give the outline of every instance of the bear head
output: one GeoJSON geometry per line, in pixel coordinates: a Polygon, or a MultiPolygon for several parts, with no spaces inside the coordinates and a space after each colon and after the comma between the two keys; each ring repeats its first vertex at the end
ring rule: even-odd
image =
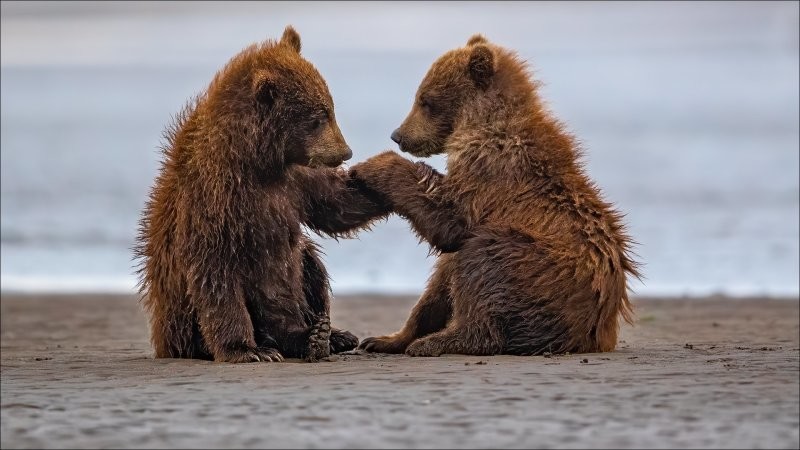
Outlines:
{"type": "Polygon", "coordinates": [[[457,127],[460,120],[482,102],[486,103],[497,97],[498,90],[508,85],[507,81],[519,82],[519,65],[511,61],[515,57],[510,53],[490,43],[480,34],[471,37],[465,46],[448,52],[435,61],[418,88],[413,107],[401,126],[392,133],[392,140],[399,144],[401,150],[416,156],[424,157],[444,152],[447,139],[457,127]]]}
{"type": "Polygon", "coordinates": [[[274,171],[291,164],[334,167],[351,158],[352,153],[344,139],[335,119],[333,100],[326,83],[314,66],[300,55],[301,46],[300,35],[289,25],[278,42],[268,41],[250,46],[232,59],[224,69],[218,73],[207,92],[208,112],[215,116],[211,121],[230,142],[240,160],[274,171]]]}

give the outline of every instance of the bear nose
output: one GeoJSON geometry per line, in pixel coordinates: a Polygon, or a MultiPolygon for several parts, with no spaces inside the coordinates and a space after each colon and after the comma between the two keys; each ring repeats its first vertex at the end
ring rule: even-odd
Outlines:
{"type": "Polygon", "coordinates": [[[401,142],[401,137],[399,127],[398,129],[394,130],[391,135],[391,138],[395,143],[400,144],[401,142]]]}
{"type": "Polygon", "coordinates": [[[352,150],[348,147],[347,147],[342,159],[345,161],[349,160],[352,158],[353,154],[352,150]]]}

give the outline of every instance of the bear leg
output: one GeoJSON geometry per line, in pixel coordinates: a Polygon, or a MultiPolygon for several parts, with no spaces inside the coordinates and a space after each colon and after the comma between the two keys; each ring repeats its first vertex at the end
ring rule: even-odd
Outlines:
{"type": "Polygon", "coordinates": [[[498,328],[495,323],[474,321],[465,325],[454,321],[445,329],[414,341],[407,348],[405,353],[410,356],[438,356],[445,354],[490,355],[502,353],[503,340],[498,328]]]}
{"type": "Polygon", "coordinates": [[[452,254],[445,254],[440,256],[436,263],[433,274],[423,294],[418,302],[414,307],[407,321],[402,329],[394,334],[376,337],[370,337],[363,340],[359,348],[369,352],[384,353],[403,353],[409,345],[416,339],[441,330],[445,327],[452,314],[452,302],[449,289],[449,281],[452,274],[453,264],[452,254]]]}
{"type": "Polygon", "coordinates": [[[193,317],[186,305],[188,300],[184,297],[173,295],[169,292],[165,292],[158,289],[156,283],[151,283],[150,291],[147,296],[143,298],[143,304],[150,316],[150,335],[156,358],[189,358],[198,357],[194,344],[196,327],[193,317]]]}
{"type": "Polygon", "coordinates": [[[211,301],[210,297],[222,297],[222,295],[209,290],[206,297],[193,297],[199,326],[205,345],[213,356],[214,361],[235,363],[250,362],[263,362],[282,361],[283,357],[277,349],[265,347],[259,347],[255,340],[253,323],[244,299],[234,291],[226,301],[211,301]]]}
{"type": "Polygon", "coordinates": [[[527,287],[520,278],[530,271],[525,259],[536,255],[536,245],[532,239],[513,230],[501,231],[485,229],[475,231],[474,237],[467,240],[461,250],[453,255],[453,276],[449,279],[453,303],[453,316],[445,329],[415,341],[408,346],[406,353],[412,356],[438,356],[445,353],[479,355],[489,355],[503,353],[506,342],[505,328],[497,320],[513,321],[524,311],[533,306],[527,287]]]}
{"type": "Polygon", "coordinates": [[[311,323],[306,346],[305,357],[306,361],[316,361],[331,355],[331,330],[329,314],[330,302],[330,290],[327,271],[318,255],[318,250],[313,242],[307,240],[303,255],[303,288],[305,299],[311,311],[311,323]]]}
{"type": "Polygon", "coordinates": [[[354,349],[358,345],[359,339],[350,332],[331,327],[329,318],[330,298],[330,290],[328,282],[328,275],[322,262],[318,255],[318,251],[315,245],[309,241],[306,245],[303,256],[304,293],[308,304],[314,316],[312,320],[311,330],[309,334],[306,360],[314,361],[328,356],[332,353],[337,353],[354,349]]]}

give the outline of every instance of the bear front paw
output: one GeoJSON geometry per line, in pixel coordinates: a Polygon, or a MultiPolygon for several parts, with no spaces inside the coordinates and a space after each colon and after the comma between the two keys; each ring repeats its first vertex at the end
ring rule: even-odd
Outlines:
{"type": "Polygon", "coordinates": [[[439,357],[443,352],[441,346],[437,345],[432,339],[423,338],[415,341],[408,346],[405,352],[406,355],[416,357],[439,357]]]}
{"type": "Polygon", "coordinates": [[[379,337],[370,337],[363,340],[358,348],[367,352],[380,353],[400,354],[404,352],[408,344],[404,340],[391,336],[381,336],[379,337]]]}
{"type": "Polygon", "coordinates": [[[330,353],[338,353],[348,351],[355,349],[359,342],[358,338],[349,331],[332,329],[330,337],[330,353]]]}
{"type": "Polygon", "coordinates": [[[415,172],[414,163],[393,152],[389,151],[380,154],[355,165],[350,168],[349,176],[362,182],[369,188],[382,192],[391,188],[390,184],[397,180],[407,180],[413,178],[415,172]]]}
{"type": "Polygon", "coordinates": [[[438,172],[431,166],[423,162],[420,161],[415,163],[417,177],[419,178],[418,185],[428,194],[432,194],[437,192],[440,185],[441,181],[444,176],[438,172]]]}
{"type": "Polygon", "coordinates": [[[280,352],[276,349],[272,348],[256,347],[252,348],[230,349],[223,352],[219,355],[215,355],[215,361],[219,362],[238,363],[265,362],[282,362],[284,359],[280,352]]]}

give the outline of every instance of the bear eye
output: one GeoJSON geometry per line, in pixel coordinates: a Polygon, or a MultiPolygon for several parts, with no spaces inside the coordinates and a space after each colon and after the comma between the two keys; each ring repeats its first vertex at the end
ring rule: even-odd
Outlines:
{"type": "Polygon", "coordinates": [[[314,119],[311,125],[312,129],[314,130],[318,130],[324,125],[328,122],[326,117],[319,117],[314,119]]]}
{"type": "Polygon", "coordinates": [[[424,98],[420,98],[419,103],[420,107],[427,113],[429,114],[433,114],[434,112],[434,107],[433,103],[429,98],[423,97],[424,98]]]}

